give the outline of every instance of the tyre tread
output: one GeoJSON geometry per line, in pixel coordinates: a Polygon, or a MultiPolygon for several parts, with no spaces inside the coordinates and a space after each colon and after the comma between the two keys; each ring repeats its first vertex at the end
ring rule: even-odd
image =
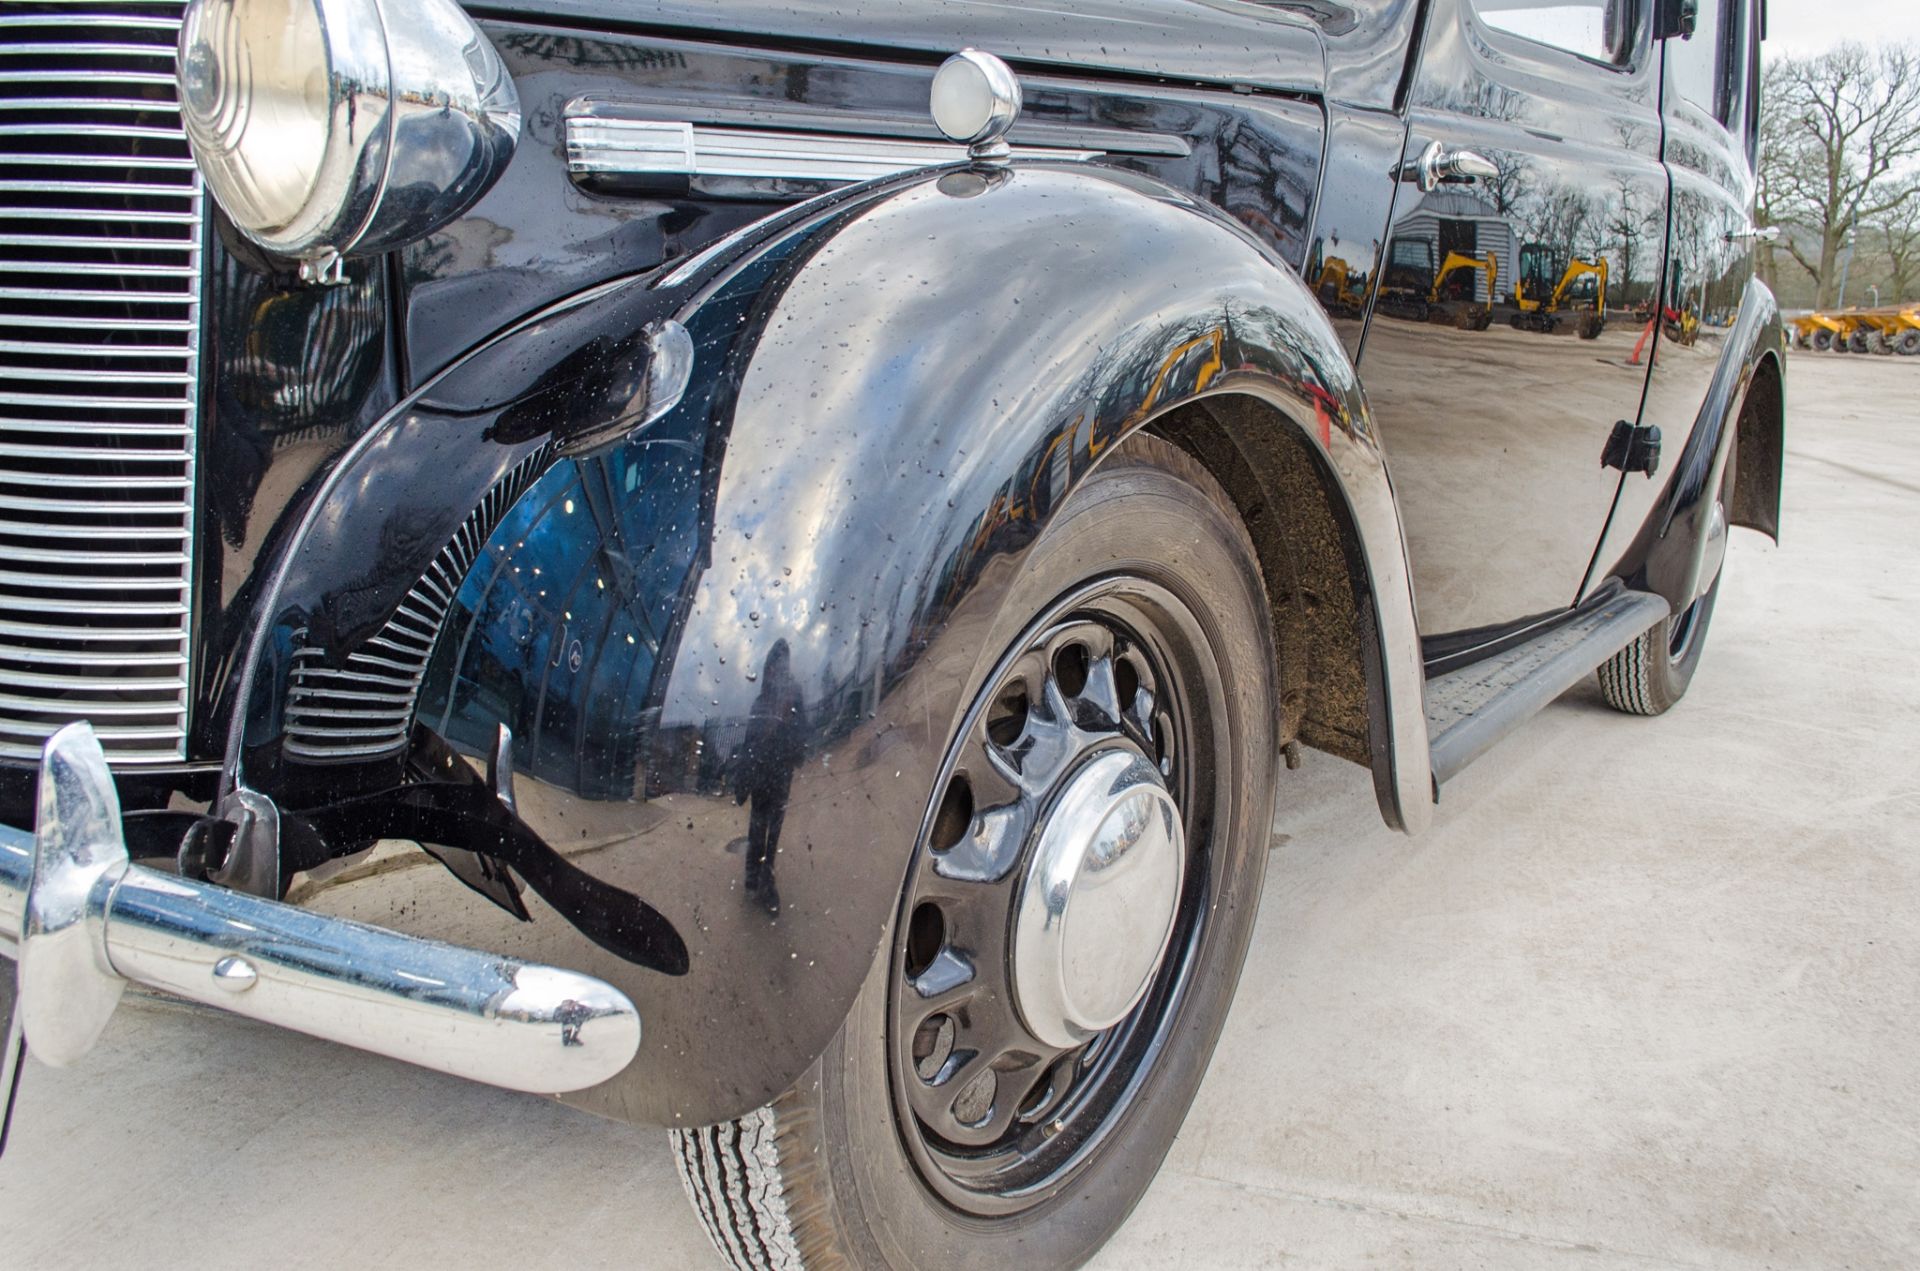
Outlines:
{"type": "Polygon", "coordinates": [[[1650,680],[1650,673],[1653,663],[1653,643],[1656,636],[1665,634],[1667,624],[1661,623],[1649,632],[1642,634],[1597,669],[1603,697],[1609,706],[1625,713],[1647,716],[1659,715],[1665,710],[1650,680]]]}
{"type": "Polygon", "coordinates": [[[833,1263],[807,1259],[801,1252],[802,1236],[794,1206],[789,1204],[790,1183],[802,1181],[807,1169],[784,1160],[780,1145],[781,1129],[777,1104],[764,1106],[734,1120],[712,1126],[669,1132],[680,1179],[715,1249],[735,1271],[813,1271],[833,1263]]]}

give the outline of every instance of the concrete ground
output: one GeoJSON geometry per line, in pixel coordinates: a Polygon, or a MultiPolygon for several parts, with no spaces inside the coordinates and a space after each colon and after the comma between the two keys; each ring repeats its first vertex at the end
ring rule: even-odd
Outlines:
{"type": "MultiPolygon", "coordinates": [[[[1785,547],[1736,534],[1710,648],[1687,701],[1659,722],[1611,714],[1590,686],[1573,691],[1447,789],[1434,829],[1415,840],[1381,830],[1363,772],[1316,756],[1285,784],[1262,919],[1233,1015],[1196,1107],[1151,1193],[1096,1265],[1106,1271],[1160,1267],[1905,1268],[1920,1265],[1920,902],[1920,367],[1903,360],[1797,356],[1790,371],[1785,547]]],[[[96,1052],[73,1070],[28,1069],[14,1145],[0,1166],[0,1265],[24,1267],[711,1267],[660,1136],[262,1028],[149,1005],[123,1009],[96,1052]]]]}

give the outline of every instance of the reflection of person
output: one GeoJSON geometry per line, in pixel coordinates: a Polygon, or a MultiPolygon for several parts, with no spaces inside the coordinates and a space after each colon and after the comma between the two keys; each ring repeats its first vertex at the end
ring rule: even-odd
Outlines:
{"type": "Polygon", "coordinates": [[[734,789],[736,803],[751,802],[745,869],[746,892],[771,912],[779,912],[779,897],[774,881],[774,859],[793,774],[802,759],[804,719],[801,695],[790,666],[791,654],[786,640],[776,640],[763,665],[761,687],[750,712],[745,738],[735,760],[734,789]]]}

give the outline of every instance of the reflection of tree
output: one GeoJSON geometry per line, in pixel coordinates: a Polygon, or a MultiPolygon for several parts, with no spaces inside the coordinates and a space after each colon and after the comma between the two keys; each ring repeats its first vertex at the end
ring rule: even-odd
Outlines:
{"type": "Polygon", "coordinates": [[[1641,207],[1642,185],[1630,174],[1622,173],[1617,180],[1616,189],[1617,201],[1612,202],[1606,228],[1618,247],[1616,272],[1618,293],[1621,303],[1627,303],[1635,274],[1635,265],[1639,257],[1639,246],[1646,234],[1646,219],[1641,207]]]}

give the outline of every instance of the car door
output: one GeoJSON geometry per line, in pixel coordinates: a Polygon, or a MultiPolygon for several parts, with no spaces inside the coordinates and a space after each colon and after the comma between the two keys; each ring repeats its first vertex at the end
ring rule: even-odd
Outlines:
{"type": "Polygon", "coordinates": [[[1392,463],[1429,660],[1454,661],[1575,602],[1602,534],[1621,474],[1599,463],[1615,421],[1636,421],[1647,371],[1623,312],[1650,299],[1658,279],[1667,187],[1659,153],[1658,52],[1633,0],[1434,0],[1409,102],[1409,124],[1383,279],[1364,342],[1359,367],[1392,463]]]}
{"type": "MultiPolygon", "coordinates": [[[[1754,235],[1751,223],[1757,154],[1759,27],[1754,0],[1700,0],[1691,38],[1664,40],[1664,156],[1673,186],[1660,312],[1646,314],[1642,331],[1655,351],[1642,422],[1661,429],[1662,468],[1651,478],[1636,473],[1625,481],[1598,560],[1604,568],[1623,555],[1670,482],[1681,478],[1680,461],[1754,275],[1754,235]]],[[[1711,515],[1711,499],[1700,511],[1711,515]]]]}

